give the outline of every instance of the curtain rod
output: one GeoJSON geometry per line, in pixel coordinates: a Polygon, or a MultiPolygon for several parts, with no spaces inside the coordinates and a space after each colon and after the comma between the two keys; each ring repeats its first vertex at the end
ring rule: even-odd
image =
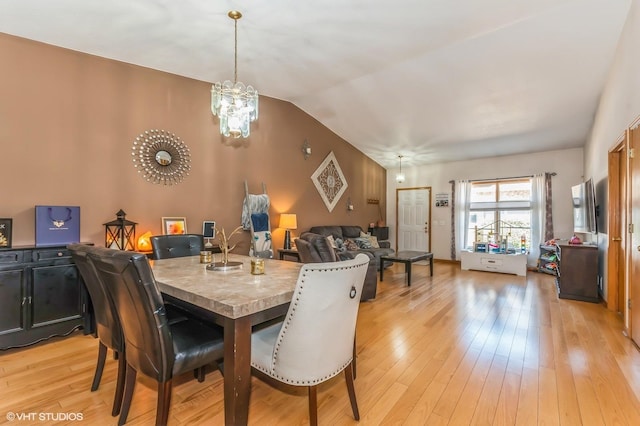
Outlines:
{"type": "MultiPolygon", "coordinates": [[[[534,176],[535,175],[527,175],[525,176],[505,177],[501,178],[481,179],[469,180],[469,182],[473,182],[492,181],[502,180],[515,179],[530,178],[534,176]]],[[[555,172],[548,172],[551,176],[555,176],[558,174],[555,172]]],[[[451,184],[455,183],[455,180],[451,180],[447,183],[451,184]]]]}
{"type": "MultiPolygon", "coordinates": [[[[469,182],[479,182],[488,181],[509,180],[514,179],[531,178],[535,176],[533,175],[527,175],[523,176],[503,177],[502,178],[482,179],[469,180],[471,181],[469,182]]],[[[550,172],[548,173],[552,176],[556,176],[558,174],[555,172],[550,172]]]]}

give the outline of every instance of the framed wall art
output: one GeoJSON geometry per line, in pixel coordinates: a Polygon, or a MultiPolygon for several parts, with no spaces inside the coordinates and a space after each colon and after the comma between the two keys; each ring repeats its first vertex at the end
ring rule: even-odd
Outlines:
{"type": "Polygon", "coordinates": [[[0,218],[0,248],[10,248],[12,243],[12,218],[0,218]]]}
{"type": "Polygon", "coordinates": [[[311,178],[327,208],[331,212],[348,187],[348,184],[333,152],[330,152],[313,174],[311,178]]]}
{"type": "Polygon", "coordinates": [[[162,230],[164,235],[187,234],[187,226],[185,217],[162,217],[162,230]]]}

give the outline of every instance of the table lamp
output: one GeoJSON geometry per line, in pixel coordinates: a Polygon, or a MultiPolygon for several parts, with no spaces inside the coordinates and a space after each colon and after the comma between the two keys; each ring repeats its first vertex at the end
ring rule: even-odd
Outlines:
{"type": "Polygon", "coordinates": [[[291,244],[290,229],[297,229],[297,219],[296,214],[284,214],[284,213],[280,215],[279,228],[285,228],[284,249],[291,249],[291,244]]]}

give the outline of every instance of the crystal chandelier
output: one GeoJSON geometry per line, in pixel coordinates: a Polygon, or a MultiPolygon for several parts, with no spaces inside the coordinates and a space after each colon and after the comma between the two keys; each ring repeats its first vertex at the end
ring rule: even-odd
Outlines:
{"type": "Polygon", "coordinates": [[[220,129],[220,133],[226,137],[240,138],[239,137],[247,138],[250,134],[250,123],[258,119],[258,92],[251,85],[246,86],[241,82],[237,82],[237,22],[243,15],[238,11],[229,11],[228,16],[234,20],[235,32],[234,57],[234,82],[227,80],[222,83],[216,82],[212,87],[211,109],[213,114],[219,117],[220,129]]]}
{"type": "Polygon", "coordinates": [[[399,183],[403,183],[405,180],[405,176],[403,172],[402,174],[402,155],[398,155],[400,164],[399,172],[400,173],[396,174],[396,182],[399,183]]]}

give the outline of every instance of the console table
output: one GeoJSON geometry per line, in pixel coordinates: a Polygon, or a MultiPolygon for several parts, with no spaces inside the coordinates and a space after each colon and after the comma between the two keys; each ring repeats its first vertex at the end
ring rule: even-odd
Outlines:
{"type": "Polygon", "coordinates": [[[475,270],[513,274],[521,276],[526,276],[527,268],[527,255],[523,253],[512,254],[489,253],[465,251],[461,251],[461,270],[475,270]]]}
{"type": "Polygon", "coordinates": [[[5,349],[26,346],[54,336],[66,335],[79,328],[83,328],[86,334],[92,332],[92,318],[90,306],[90,299],[78,270],[65,246],[40,247],[26,246],[0,249],[0,349],[5,349]]]}

